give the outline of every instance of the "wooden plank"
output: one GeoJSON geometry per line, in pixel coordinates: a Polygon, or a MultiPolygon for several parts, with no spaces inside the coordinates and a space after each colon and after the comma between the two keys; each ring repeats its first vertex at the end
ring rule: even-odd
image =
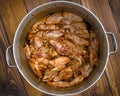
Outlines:
{"type": "Polygon", "coordinates": [[[19,94],[23,96],[27,96],[26,92],[25,91],[24,86],[23,84],[20,76],[19,73],[16,68],[10,68],[6,65],[5,54],[5,50],[9,44],[7,35],[5,34],[7,34],[2,25],[1,19],[0,21],[0,96],[7,96],[9,95],[14,96],[19,94]]]}
{"type": "MultiPolygon", "coordinates": [[[[103,24],[106,30],[107,31],[111,31],[116,35],[117,39],[118,42],[120,39],[120,35],[118,31],[117,25],[112,14],[112,12],[110,8],[109,4],[107,0],[96,0],[98,1],[94,0],[91,1],[87,0],[82,0],[83,5],[85,6],[98,16],[101,21],[103,24]]],[[[118,48],[119,46],[117,53],[114,54],[110,56],[108,65],[106,69],[106,73],[107,75],[108,81],[112,90],[113,95],[115,96],[119,96],[120,92],[119,93],[120,87],[119,78],[120,80],[119,71],[120,68],[119,61],[118,62],[120,54],[120,48],[119,50],[120,43],[118,43],[118,48]]],[[[106,85],[103,87],[106,88],[106,85]]],[[[111,40],[110,41],[111,43],[111,40]]]]}
{"type": "Polygon", "coordinates": [[[8,37],[11,43],[13,42],[14,35],[18,25],[24,16],[25,16],[26,12],[23,1],[21,0],[7,0],[9,1],[5,0],[0,0],[0,11],[1,17],[3,21],[4,25],[6,29],[7,34],[8,32],[8,37]]]}
{"type": "Polygon", "coordinates": [[[116,22],[118,26],[119,31],[120,33],[120,11],[119,13],[120,9],[120,0],[108,0],[109,5],[111,9],[116,22]]]}
{"type": "Polygon", "coordinates": [[[3,35],[1,34],[2,32],[1,28],[2,24],[1,23],[1,19],[0,21],[0,77],[1,75],[0,80],[0,94],[4,95],[3,94],[5,93],[2,92],[3,88],[4,87],[8,85],[9,83],[9,79],[8,75],[7,66],[4,64],[6,63],[5,60],[5,55],[2,54],[5,54],[5,50],[4,50],[6,45],[8,45],[8,42],[5,41],[7,41],[5,37],[4,38],[5,34],[3,35]],[[7,42],[5,44],[2,42],[7,42]]]}
{"type": "Polygon", "coordinates": [[[11,44],[12,44],[15,31],[21,19],[25,13],[24,9],[23,2],[22,0],[13,0],[5,2],[7,1],[5,0],[0,0],[0,47],[1,45],[0,54],[1,52],[0,57],[0,62],[1,60],[0,65],[0,96],[27,96],[27,94],[23,84],[23,82],[20,75],[19,74],[18,70],[15,68],[8,68],[10,67],[6,66],[5,53],[7,47],[11,44]]]}
{"type": "Polygon", "coordinates": [[[52,0],[24,0],[25,5],[27,10],[27,12],[31,11],[32,9],[40,5],[51,1],[52,0]]]}

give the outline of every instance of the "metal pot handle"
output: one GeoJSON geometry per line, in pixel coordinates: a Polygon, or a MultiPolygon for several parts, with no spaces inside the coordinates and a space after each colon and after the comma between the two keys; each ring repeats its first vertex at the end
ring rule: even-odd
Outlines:
{"type": "Polygon", "coordinates": [[[116,38],[114,34],[115,33],[110,32],[106,32],[107,35],[111,35],[112,36],[113,46],[114,46],[114,50],[109,52],[109,54],[112,54],[116,52],[118,48],[118,46],[116,38]]]}
{"type": "Polygon", "coordinates": [[[6,50],[6,61],[8,66],[11,67],[16,67],[16,66],[11,64],[10,62],[10,58],[9,49],[10,49],[14,46],[12,45],[10,45],[6,50]]]}

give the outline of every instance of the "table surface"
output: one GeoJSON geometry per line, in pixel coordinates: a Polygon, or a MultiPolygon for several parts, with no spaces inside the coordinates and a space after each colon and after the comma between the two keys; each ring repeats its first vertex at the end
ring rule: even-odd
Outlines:
{"type": "MultiPolygon", "coordinates": [[[[0,0],[0,96],[48,96],[48,95],[38,91],[28,84],[24,78],[19,73],[17,68],[12,68],[8,67],[6,61],[5,56],[6,48],[12,44],[13,42],[14,35],[18,25],[22,19],[31,9],[35,8],[35,7],[47,2],[53,1],[55,0],[0,0]]],[[[109,60],[107,66],[107,67],[104,73],[98,82],[92,87],[86,91],[80,94],[74,96],[120,96],[120,49],[120,41],[119,43],[120,37],[120,0],[70,0],[68,1],[76,2],[84,6],[93,12],[101,21],[106,31],[110,32],[110,31],[114,33],[117,39],[118,43],[118,50],[116,53],[109,56],[109,60]]],[[[110,38],[110,42],[112,42],[111,40],[110,38]]]]}

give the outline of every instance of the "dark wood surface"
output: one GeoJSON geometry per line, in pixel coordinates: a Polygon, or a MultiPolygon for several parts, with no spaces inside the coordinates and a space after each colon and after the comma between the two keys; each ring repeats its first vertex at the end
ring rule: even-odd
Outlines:
{"type": "MultiPolygon", "coordinates": [[[[35,8],[35,7],[47,2],[53,1],[55,0],[0,0],[0,96],[48,96],[48,95],[38,91],[35,89],[25,81],[25,80],[19,73],[17,68],[12,68],[8,67],[5,58],[5,52],[7,47],[12,44],[14,36],[16,30],[18,25],[22,19],[31,9],[35,8]]],[[[76,2],[84,6],[89,9],[100,19],[102,23],[105,28],[105,30],[109,32],[110,31],[114,33],[117,39],[118,43],[118,49],[117,53],[111,55],[109,58],[108,64],[106,69],[100,80],[92,87],[86,91],[80,94],[74,96],[120,96],[120,41],[120,0],[70,0],[68,1],[76,2]]]]}

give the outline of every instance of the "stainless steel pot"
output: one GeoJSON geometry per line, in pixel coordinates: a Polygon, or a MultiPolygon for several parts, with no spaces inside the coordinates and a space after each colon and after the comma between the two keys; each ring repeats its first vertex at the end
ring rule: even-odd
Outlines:
{"type": "MultiPolygon", "coordinates": [[[[97,17],[90,11],[86,8],[78,4],[72,2],[64,1],[53,1],[55,2],[50,2],[39,6],[35,8],[26,15],[21,22],[18,27],[16,31],[13,44],[13,53],[16,65],[16,66],[23,77],[25,78],[28,83],[38,90],[48,94],[55,95],[68,95],[80,93],[86,90],[95,84],[99,79],[103,73],[107,64],[108,58],[110,54],[116,52],[117,48],[116,38],[112,32],[107,32],[105,31],[103,26],[97,17]],[[38,80],[33,73],[28,67],[26,62],[24,53],[23,46],[26,41],[25,40],[26,36],[31,25],[41,18],[51,13],[55,12],[59,12],[60,11],[68,11],[74,13],[83,17],[96,31],[95,31],[97,34],[100,41],[100,55],[99,59],[98,64],[95,68],[91,75],[82,82],[82,83],[72,87],[68,88],[54,88],[43,83],[38,80]],[[112,52],[110,52],[109,48],[108,35],[110,35],[113,37],[112,39],[114,43],[114,51],[112,52]]],[[[7,48],[6,53],[6,58],[8,66],[13,67],[15,66],[10,64],[9,52],[8,52],[9,50],[12,46],[11,46],[7,48]]]]}

